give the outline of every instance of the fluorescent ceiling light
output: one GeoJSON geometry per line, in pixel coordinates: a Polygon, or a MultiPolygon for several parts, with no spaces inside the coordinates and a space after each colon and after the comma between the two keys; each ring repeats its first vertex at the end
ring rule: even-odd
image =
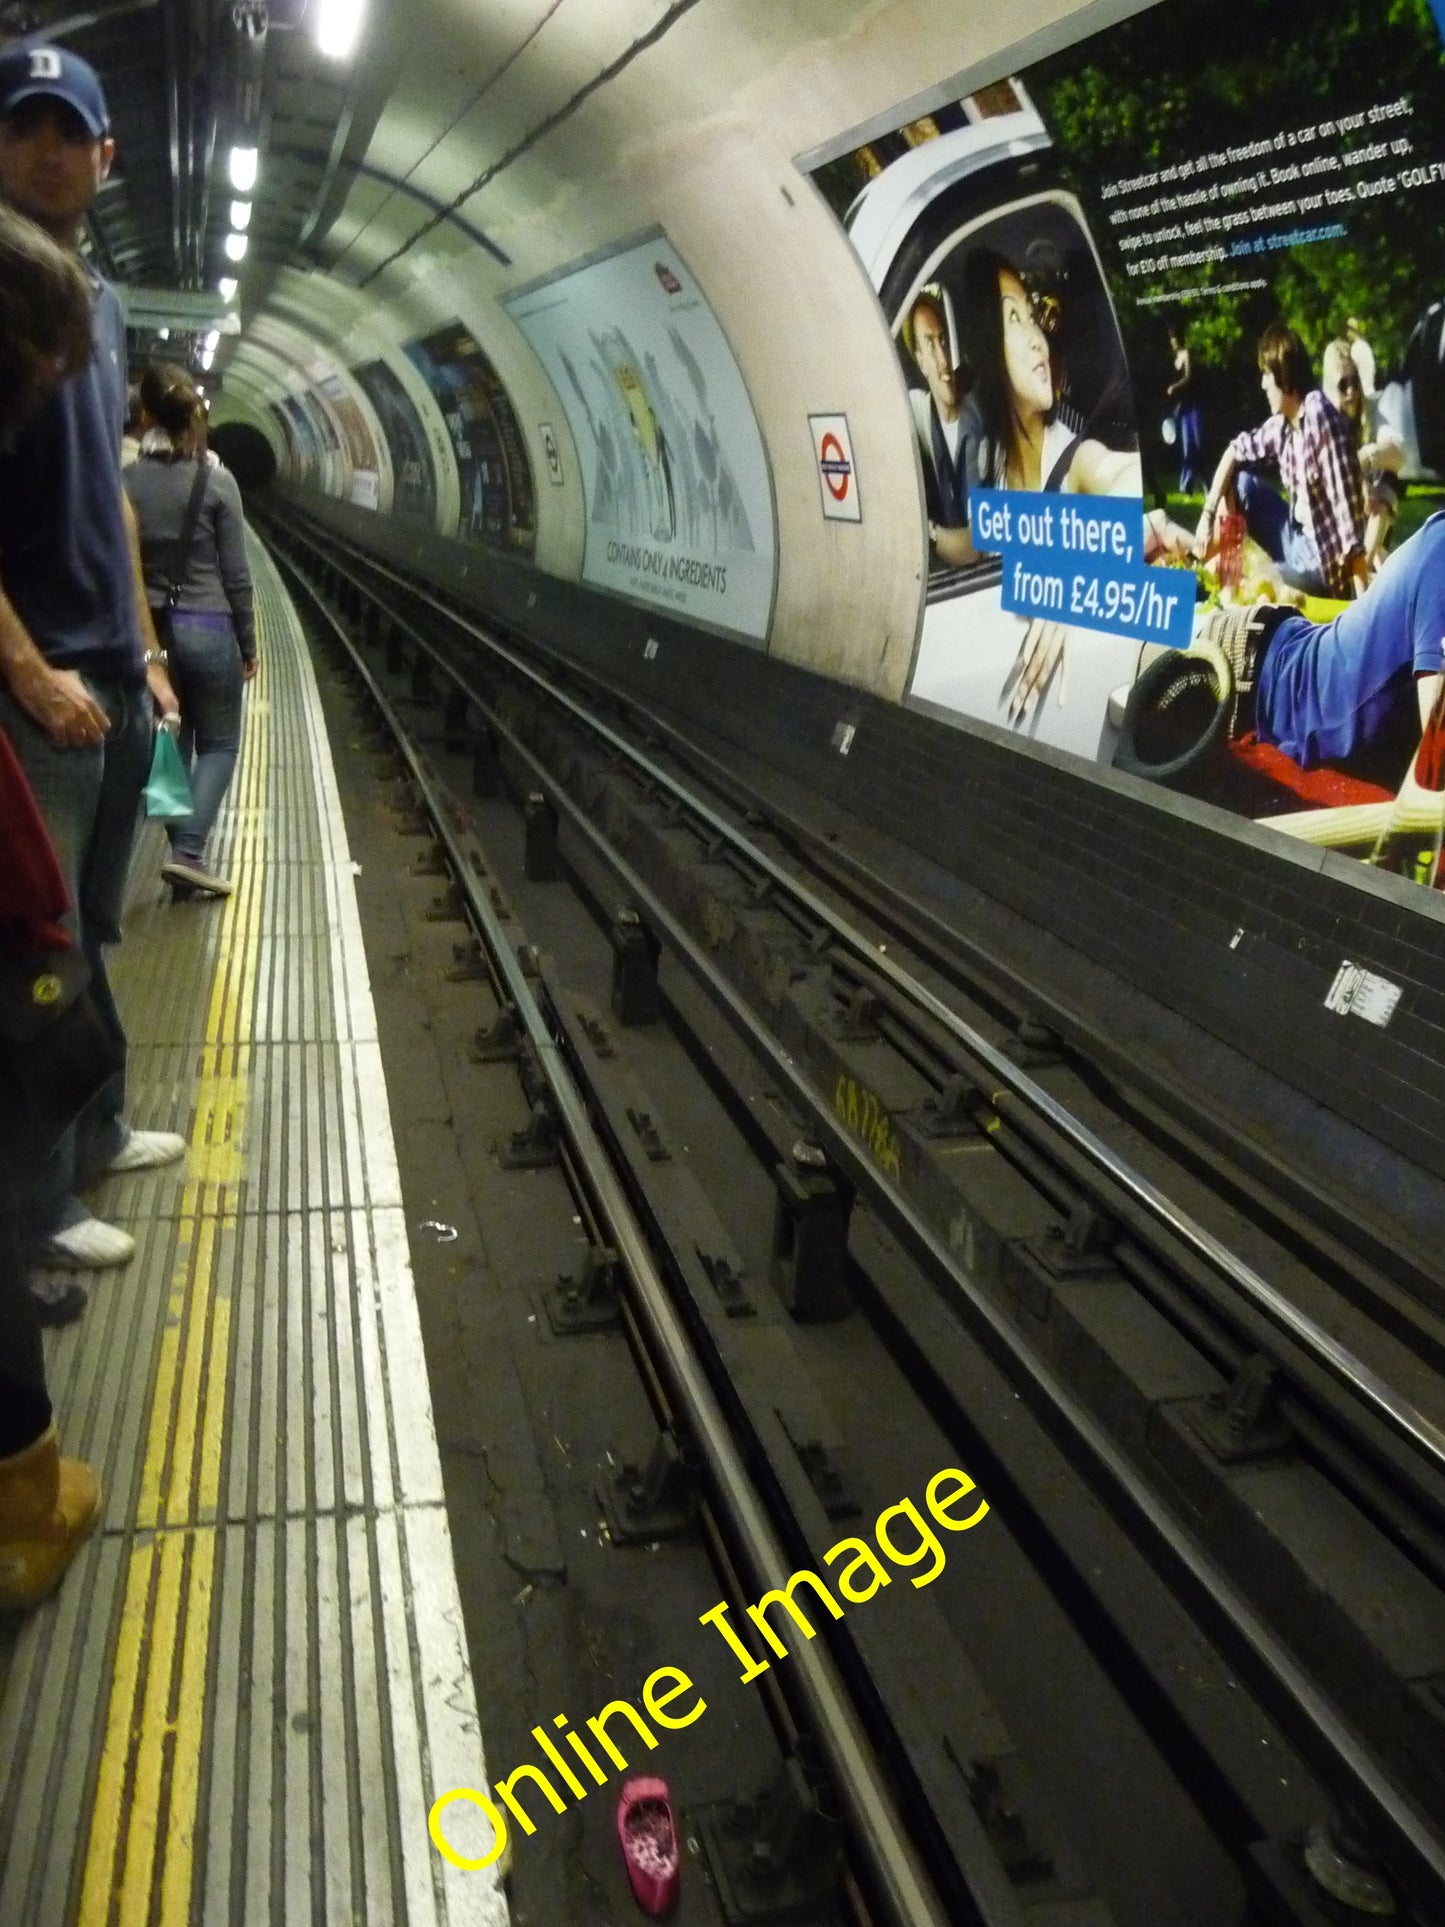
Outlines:
{"type": "Polygon", "coordinates": [[[229,173],[232,186],[240,193],[249,193],[256,181],[258,170],[258,150],[254,147],[233,146],[229,160],[229,173]]]}
{"type": "Polygon", "coordinates": [[[345,59],[353,52],[359,35],[363,11],[363,0],[321,0],[317,26],[317,45],[324,55],[337,59],[345,59]]]}
{"type": "Polygon", "coordinates": [[[230,219],[233,229],[240,231],[247,229],[252,214],[252,203],[247,200],[233,200],[230,206],[230,219]]]}
{"type": "Polygon", "coordinates": [[[204,344],[206,351],[214,352],[219,343],[220,335],[219,330],[212,329],[205,337],[204,344]]]}
{"type": "Polygon", "coordinates": [[[245,233],[232,232],[227,235],[224,246],[227,258],[238,263],[246,256],[249,239],[245,233]]]}
{"type": "Polygon", "coordinates": [[[214,348],[208,346],[201,356],[201,367],[208,372],[213,365],[215,354],[214,348]]]}
{"type": "Polygon", "coordinates": [[[218,280],[218,291],[223,301],[229,303],[234,299],[238,289],[238,282],[234,277],[224,276],[218,280]]]}
{"type": "Polygon", "coordinates": [[[170,336],[170,331],[168,327],[162,327],[158,332],[158,338],[162,340],[168,340],[170,336]]]}

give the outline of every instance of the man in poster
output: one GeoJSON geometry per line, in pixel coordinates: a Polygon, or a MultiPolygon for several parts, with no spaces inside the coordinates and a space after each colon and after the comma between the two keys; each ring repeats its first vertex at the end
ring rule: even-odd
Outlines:
{"type": "Polygon", "coordinates": [[[926,392],[911,388],[909,394],[924,461],[925,492],[931,549],[943,566],[962,567],[977,559],[969,528],[967,454],[970,438],[976,439],[979,424],[972,404],[960,401],[960,377],[953,352],[946,297],[936,281],[920,290],[902,327],[903,340],[926,385],[926,392]]]}
{"type": "Polygon", "coordinates": [[[1363,592],[1368,580],[1364,541],[1364,491],[1358,456],[1349,426],[1316,385],[1307,350],[1294,330],[1277,322],[1265,330],[1258,349],[1261,384],[1271,415],[1261,427],[1235,435],[1222,457],[1208,491],[1196,541],[1201,554],[1208,550],[1219,510],[1233,493],[1245,517],[1250,534],[1281,568],[1285,582],[1308,593],[1344,599],[1363,592]],[[1287,500],[1258,471],[1275,470],[1286,490],[1287,500]]]}

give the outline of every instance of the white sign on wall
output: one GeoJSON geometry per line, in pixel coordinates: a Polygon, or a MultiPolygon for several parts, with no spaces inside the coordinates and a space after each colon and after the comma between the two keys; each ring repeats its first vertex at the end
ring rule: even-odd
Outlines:
{"type": "Polygon", "coordinates": [[[808,417],[818,472],[824,519],[861,522],[861,507],[846,415],[813,414],[808,417]]]}
{"type": "Polygon", "coordinates": [[[561,486],[565,483],[561,457],[553,427],[548,423],[538,424],[550,482],[554,485],[561,486]]]}
{"type": "Polygon", "coordinates": [[[761,640],[767,635],[775,582],[774,510],[770,475],[756,416],[728,342],[690,272],[669,242],[660,234],[508,298],[505,306],[547,370],[565,409],[582,468],[587,520],[583,580],[716,628],[761,640]]]}

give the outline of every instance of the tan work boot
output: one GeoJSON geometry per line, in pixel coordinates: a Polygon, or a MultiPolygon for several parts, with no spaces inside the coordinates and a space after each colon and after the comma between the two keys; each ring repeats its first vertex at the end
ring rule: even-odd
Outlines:
{"type": "Polygon", "coordinates": [[[61,1458],[57,1433],[53,1424],[29,1448],[0,1461],[0,1610],[22,1610],[37,1604],[53,1590],[99,1516],[103,1496],[94,1472],[84,1461],[61,1458]]]}

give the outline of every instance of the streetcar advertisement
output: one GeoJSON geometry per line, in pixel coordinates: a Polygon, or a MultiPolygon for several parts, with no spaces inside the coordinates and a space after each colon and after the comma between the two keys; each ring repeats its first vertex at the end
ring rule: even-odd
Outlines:
{"type": "Polygon", "coordinates": [[[927,599],[908,694],[918,706],[979,719],[1265,821],[1287,834],[1434,882],[1439,866],[1442,590],[1445,457],[1445,84],[1440,26],[1428,0],[1319,9],[1311,0],[1162,0],[1064,51],[985,85],[943,85],[899,108],[894,127],[808,157],[807,170],[845,227],[881,301],[907,385],[926,505],[927,599]]]}

